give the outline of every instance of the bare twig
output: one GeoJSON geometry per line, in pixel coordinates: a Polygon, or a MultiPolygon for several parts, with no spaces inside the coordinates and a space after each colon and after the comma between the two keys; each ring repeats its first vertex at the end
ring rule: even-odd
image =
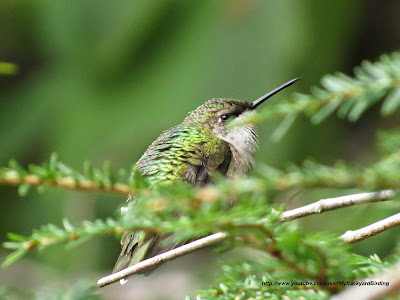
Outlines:
{"type": "Polygon", "coordinates": [[[53,179],[42,179],[38,176],[31,174],[25,176],[21,176],[15,172],[11,171],[2,173],[0,179],[0,184],[17,185],[27,184],[31,186],[39,186],[44,184],[61,187],[67,189],[76,190],[101,191],[114,192],[127,195],[131,193],[134,190],[128,185],[120,183],[114,183],[111,185],[107,185],[99,183],[89,180],[77,180],[71,177],[64,177],[53,179]]]}
{"type": "Polygon", "coordinates": [[[144,270],[148,268],[178,257],[188,253],[220,241],[228,237],[228,233],[219,232],[195,241],[164,253],[158,255],[138,263],[132,266],[110,275],[100,279],[97,283],[98,287],[103,287],[110,284],[120,280],[124,279],[129,276],[144,270]]]}
{"type": "Polygon", "coordinates": [[[400,261],[391,268],[386,270],[381,273],[374,276],[365,278],[357,282],[359,284],[352,287],[346,289],[340,293],[330,298],[330,300],[351,300],[355,299],[364,300],[370,300],[379,299],[383,296],[387,295],[400,289],[400,261]]]}
{"type": "Polygon", "coordinates": [[[380,201],[384,201],[388,200],[393,197],[397,193],[393,190],[384,190],[376,192],[355,194],[332,198],[322,199],[318,201],[308,205],[287,211],[282,213],[280,220],[283,221],[287,221],[299,218],[313,214],[318,214],[327,211],[343,207],[365,203],[370,202],[380,201]]]}
{"type": "Polygon", "coordinates": [[[392,216],[362,228],[354,231],[350,230],[345,233],[341,236],[339,238],[343,241],[348,243],[352,243],[360,241],[384,231],[392,228],[396,226],[400,225],[400,213],[399,213],[392,216]]]}

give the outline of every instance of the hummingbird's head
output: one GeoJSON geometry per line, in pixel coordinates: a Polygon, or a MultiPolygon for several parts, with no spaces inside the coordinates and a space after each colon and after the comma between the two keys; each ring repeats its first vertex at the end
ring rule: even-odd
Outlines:
{"type": "Polygon", "coordinates": [[[235,127],[232,123],[242,120],[252,111],[252,102],[240,101],[232,99],[220,98],[215,98],[210,100],[209,100],[192,112],[189,115],[184,121],[188,123],[196,123],[209,128],[221,139],[227,142],[236,148],[248,148],[249,152],[254,153],[257,149],[257,134],[254,126],[250,125],[235,127]]]}
{"type": "Polygon", "coordinates": [[[227,142],[239,152],[245,152],[249,154],[254,154],[258,147],[258,139],[256,129],[254,125],[236,126],[232,126],[236,122],[240,121],[250,114],[263,102],[278,92],[296,82],[301,78],[296,78],[284,84],[256,100],[252,102],[243,101],[239,101],[232,99],[220,98],[216,98],[209,100],[195,110],[191,112],[184,122],[189,123],[196,123],[209,128],[221,139],[227,142]]]}

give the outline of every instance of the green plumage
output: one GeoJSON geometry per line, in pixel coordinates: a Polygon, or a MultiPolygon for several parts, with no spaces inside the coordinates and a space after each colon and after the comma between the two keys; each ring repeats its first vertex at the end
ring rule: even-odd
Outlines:
{"type": "MultiPolygon", "coordinates": [[[[180,125],[171,128],[159,136],[149,147],[137,163],[135,171],[140,172],[150,184],[154,188],[161,185],[171,184],[178,180],[183,180],[200,187],[212,183],[211,174],[217,172],[229,178],[250,172],[254,163],[253,156],[258,148],[258,137],[254,125],[238,126],[227,126],[232,122],[241,121],[257,107],[266,100],[278,92],[296,82],[300,78],[296,78],[287,82],[251,103],[237,100],[220,98],[211,99],[190,113],[180,125]]],[[[113,273],[135,264],[148,257],[171,249],[179,244],[172,244],[160,250],[160,242],[167,237],[141,231],[124,233],[121,242],[122,250],[114,268],[113,273]]],[[[130,195],[128,201],[131,207],[134,203],[130,195]]]]}
{"type": "Polygon", "coordinates": [[[143,174],[153,187],[159,184],[167,184],[179,179],[187,179],[195,184],[194,179],[187,178],[187,174],[190,168],[196,167],[207,166],[209,171],[216,170],[221,163],[229,156],[229,148],[228,144],[220,139],[208,128],[197,124],[191,124],[183,123],[166,131],[154,142],[150,146],[146,152],[137,163],[136,166],[141,174],[143,174]]]}
{"type": "MultiPolygon", "coordinates": [[[[213,171],[229,177],[235,173],[248,173],[252,166],[252,155],[257,148],[257,136],[253,126],[248,126],[241,129],[229,130],[226,124],[240,116],[251,107],[251,103],[238,101],[230,99],[211,99],[188,115],[182,124],[171,128],[160,135],[150,146],[136,164],[136,168],[153,187],[172,183],[177,180],[183,180],[200,187],[212,182],[210,175],[213,171]],[[228,116],[226,121],[224,116],[228,116]]],[[[159,248],[160,241],[165,238],[140,231],[139,232],[126,232],[121,240],[122,250],[113,271],[115,272],[135,264],[152,255],[172,249],[177,245],[171,245],[163,249],[159,248]]],[[[133,204],[129,197],[130,206],[133,204]]]]}

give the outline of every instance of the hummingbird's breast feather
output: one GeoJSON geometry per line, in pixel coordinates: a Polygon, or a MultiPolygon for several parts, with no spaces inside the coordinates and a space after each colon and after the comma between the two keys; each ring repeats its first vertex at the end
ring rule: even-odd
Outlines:
{"type": "Polygon", "coordinates": [[[171,128],[159,136],[149,147],[137,163],[136,166],[140,173],[148,180],[151,185],[162,185],[167,184],[176,180],[186,180],[197,185],[204,185],[207,179],[209,172],[216,170],[228,160],[230,159],[230,152],[228,144],[216,136],[214,132],[208,128],[199,124],[191,124],[183,123],[179,125],[171,128]]]}

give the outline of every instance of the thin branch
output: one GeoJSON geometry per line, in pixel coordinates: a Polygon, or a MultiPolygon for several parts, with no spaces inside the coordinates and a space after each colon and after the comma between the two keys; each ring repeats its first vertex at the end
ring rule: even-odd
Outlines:
{"type": "MultiPolygon", "coordinates": [[[[235,191],[237,183],[239,191],[247,190],[251,191],[266,190],[284,191],[293,188],[333,187],[338,188],[356,188],[391,189],[400,185],[400,176],[385,176],[385,170],[400,161],[400,151],[397,151],[374,164],[366,168],[355,168],[343,163],[339,162],[333,166],[326,166],[310,161],[304,162],[302,166],[292,166],[289,171],[282,172],[268,167],[263,173],[264,179],[252,184],[240,184],[240,181],[225,185],[217,186],[213,188],[200,189],[196,198],[201,201],[215,201],[226,195],[226,189],[235,191]]],[[[112,176],[109,164],[105,164],[103,171],[90,167],[85,168],[84,175],[57,161],[56,156],[52,155],[50,163],[46,163],[41,166],[31,164],[28,171],[14,161],[10,161],[10,166],[6,168],[0,168],[0,184],[34,186],[39,186],[45,184],[55,187],[59,187],[68,189],[111,192],[121,193],[125,195],[136,193],[146,189],[135,190],[126,179],[121,177],[118,182],[114,183],[116,177],[112,176]]],[[[21,189],[22,193],[25,189],[21,189]]]]}
{"type": "Polygon", "coordinates": [[[393,97],[389,97],[391,91],[398,88],[400,80],[400,56],[398,52],[390,56],[386,55],[382,56],[380,61],[372,63],[365,61],[355,71],[355,77],[350,77],[342,73],[337,73],[333,75],[325,75],[321,80],[322,88],[314,86],[309,94],[303,94],[295,93],[288,100],[278,102],[267,107],[263,110],[246,118],[235,126],[241,126],[244,124],[258,124],[268,119],[279,117],[286,117],[279,131],[283,131],[279,135],[284,134],[288,128],[287,124],[291,124],[297,115],[302,114],[309,118],[313,124],[319,124],[336,111],[339,117],[346,117],[351,121],[356,121],[365,111],[379,100],[383,101],[382,110],[382,114],[387,115],[391,114],[398,110],[398,106],[393,104],[393,97]],[[363,106],[357,106],[361,109],[349,109],[358,103],[363,103],[363,106]],[[352,104],[346,108],[349,102],[352,104]]]}
{"type": "Polygon", "coordinates": [[[330,298],[330,300],[351,300],[355,299],[364,300],[372,300],[377,299],[396,291],[400,290],[400,261],[391,268],[386,270],[381,273],[374,276],[365,278],[362,280],[358,281],[359,285],[352,286],[346,289],[340,293],[330,298]]]}
{"type": "Polygon", "coordinates": [[[129,276],[137,273],[164,262],[170,260],[174,259],[188,253],[223,240],[228,237],[228,233],[219,232],[195,241],[164,253],[158,255],[138,263],[132,266],[110,275],[100,279],[97,283],[98,287],[103,287],[119,280],[122,280],[129,276]]]}
{"type": "MultiPolygon", "coordinates": [[[[187,244],[172,250],[153,257],[143,261],[135,265],[100,279],[97,284],[100,288],[120,280],[122,280],[129,276],[136,274],[146,269],[166,261],[171,260],[188,253],[221,241],[227,238],[229,234],[223,232],[219,232],[187,244]]],[[[386,190],[377,192],[356,194],[327,199],[323,199],[315,203],[302,207],[284,212],[282,215],[281,220],[283,222],[310,215],[337,208],[369,202],[378,201],[384,201],[394,196],[396,192],[391,190],[386,190]]]]}
{"type": "Polygon", "coordinates": [[[392,216],[362,228],[354,231],[350,230],[345,233],[341,236],[339,238],[343,241],[348,243],[352,243],[360,241],[394,227],[400,225],[400,213],[399,213],[392,216]]]}
{"type": "Polygon", "coordinates": [[[78,190],[99,191],[114,192],[122,194],[128,195],[134,190],[129,185],[121,183],[114,183],[110,185],[103,184],[90,180],[77,180],[71,177],[64,177],[53,179],[43,179],[36,175],[30,174],[25,176],[21,176],[13,171],[9,171],[1,174],[0,179],[0,184],[17,185],[27,184],[33,186],[47,185],[65,188],[65,189],[78,190]]]}
{"type": "Polygon", "coordinates": [[[378,201],[385,201],[391,199],[397,192],[393,190],[383,190],[381,191],[368,193],[364,193],[349,195],[339,197],[322,199],[318,201],[302,207],[283,212],[280,218],[282,222],[291,220],[307,216],[313,214],[318,214],[327,211],[335,209],[359,204],[378,201]]]}

